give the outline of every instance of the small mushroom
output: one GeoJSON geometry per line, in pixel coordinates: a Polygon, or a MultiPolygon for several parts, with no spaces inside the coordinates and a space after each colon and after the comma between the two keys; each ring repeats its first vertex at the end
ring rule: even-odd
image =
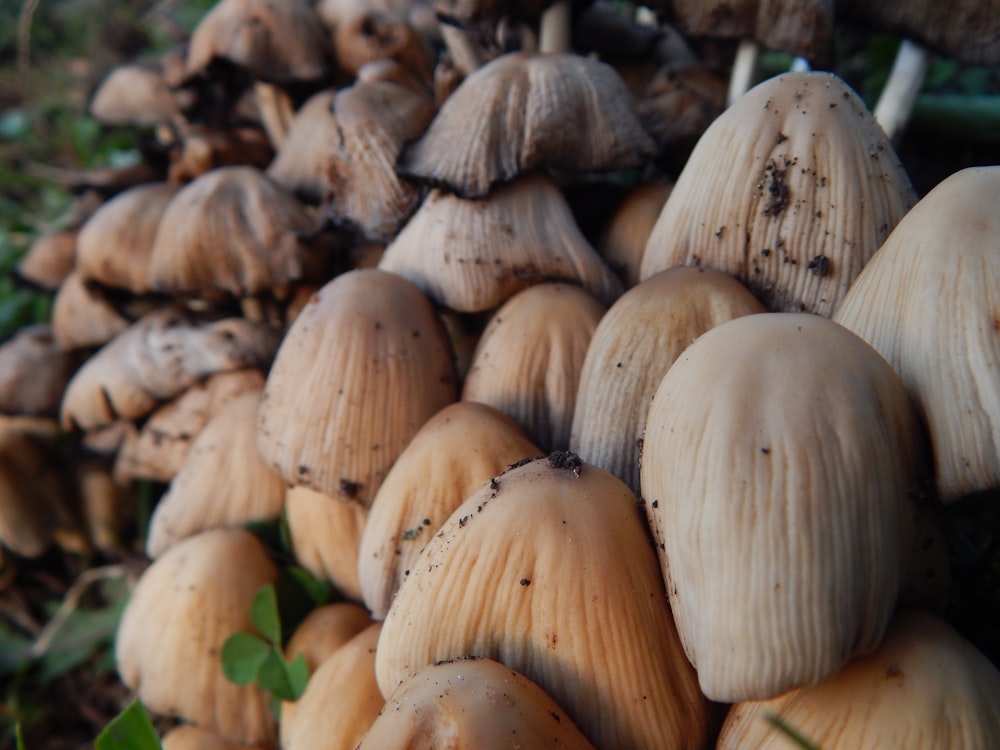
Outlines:
{"type": "Polygon", "coordinates": [[[57,417],[64,390],[79,364],[80,359],[77,354],[60,349],[55,342],[51,324],[36,324],[20,329],[15,335],[0,346],[0,414],[45,417],[57,417]]]}

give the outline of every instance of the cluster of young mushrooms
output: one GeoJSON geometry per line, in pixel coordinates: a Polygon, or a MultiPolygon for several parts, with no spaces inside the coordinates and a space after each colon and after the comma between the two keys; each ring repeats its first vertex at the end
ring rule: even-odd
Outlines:
{"type": "MultiPolygon", "coordinates": [[[[131,171],[87,176],[79,225],[41,239],[20,265],[24,277],[57,291],[51,324],[27,330],[0,348],[7,397],[0,456],[2,544],[28,558],[61,536],[111,546],[126,484],[140,477],[170,484],[151,517],[145,569],[122,618],[115,649],[121,676],[152,711],[185,720],[163,740],[166,747],[401,748],[788,748],[772,714],[824,748],[979,748],[1000,746],[1000,671],[941,619],[948,592],[947,554],[932,510],[1000,483],[1000,218],[1000,166],[962,170],[919,200],[885,132],[853,91],[831,73],[791,72],[760,83],[725,109],[726,81],[659,17],[698,34],[705,3],[671,3],[635,14],[602,3],[571,11],[565,2],[219,0],[182,51],[112,71],[93,98],[92,113],[106,123],[150,128],[149,159],[131,171]],[[263,690],[226,681],[218,653],[230,634],[251,629],[252,598],[279,574],[277,564],[244,523],[285,515],[297,563],[339,590],[342,600],[310,613],[286,647],[309,662],[307,691],[275,720],[263,690]],[[118,492],[102,534],[78,532],[97,500],[58,504],[89,470],[118,492]],[[584,233],[588,210],[566,198],[623,187],[637,184],[584,233]],[[99,460],[77,463],[73,480],[58,474],[52,458],[68,433],[99,460]],[[698,139],[673,186],[655,166],[698,139]]],[[[715,8],[713,30],[748,38],[759,27],[820,47],[832,24],[832,3],[732,3],[715,8]],[[782,24],[761,23],[778,6],[782,24]]],[[[877,2],[837,10],[856,17],[891,5],[877,2]]]]}

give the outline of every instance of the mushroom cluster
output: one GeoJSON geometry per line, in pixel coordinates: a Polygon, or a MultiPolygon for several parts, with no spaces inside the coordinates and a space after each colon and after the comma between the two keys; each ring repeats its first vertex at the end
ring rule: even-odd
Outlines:
{"type": "MultiPolygon", "coordinates": [[[[665,21],[696,32],[702,22],[675,3],[634,15],[600,2],[582,11],[563,3],[218,0],[182,51],[155,64],[113,70],[94,97],[91,110],[109,126],[154,127],[161,154],[151,179],[122,185],[58,242],[56,272],[23,269],[58,290],[52,322],[0,347],[0,370],[25,409],[0,434],[0,489],[23,504],[0,503],[0,544],[28,557],[74,526],[77,505],[58,506],[67,477],[49,473],[56,437],[68,433],[124,487],[140,478],[164,485],[143,542],[150,561],[124,613],[116,647],[121,678],[149,708],[228,742],[263,748],[510,747],[513,734],[529,747],[678,748],[769,746],[761,716],[773,711],[832,749],[924,738],[960,747],[937,723],[980,721],[963,735],[971,748],[1000,744],[999,671],[940,620],[899,608],[943,609],[949,570],[933,508],[1000,484],[1000,336],[995,202],[1000,166],[959,173],[919,200],[888,135],[849,86],[831,73],[791,72],[760,83],[722,112],[719,75],[665,21]],[[232,633],[252,630],[255,593],[278,580],[289,557],[338,599],[297,622],[287,653],[303,654],[311,677],[300,699],[278,709],[259,686],[227,682],[220,654],[232,633]],[[937,648],[966,660],[947,674],[969,700],[948,702],[948,717],[911,716],[880,681],[932,681],[937,648]],[[856,727],[868,689],[880,722],[899,721],[909,735],[856,727]],[[250,532],[271,521],[282,530],[278,551],[250,532]],[[690,109],[684,127],[664,127],[665,107],[690,109]],[[719,735],[723,704],[734,704],[719,735]]],[[[779,23],[767,42],[819,57],[832,21],[832,4],[820,4],[810,36],[779,23]]],[[[752,25],[724,17],[737,35],[761,26],[763,2],[752,25]]]]}

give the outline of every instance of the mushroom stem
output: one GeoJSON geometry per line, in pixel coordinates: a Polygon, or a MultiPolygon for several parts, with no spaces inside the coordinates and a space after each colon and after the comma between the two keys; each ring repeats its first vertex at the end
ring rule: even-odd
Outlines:
{"type": "Polygon", "coordinates": [[[740,42],[732,67],[727,98],[727,105],[731,105],[741,96],[749,90],[753,80],[759,49],[755,41],[747,39],[740,42]]]}
{"type": "Polygon", "coordinates": [[[455,67],[463,77],[468,75],[480,67],[483,62],[482,56],[467,32],[459,27],[442,22],[440,26],[442,36],[455,67]]]}
{"type": "Polygon", "coordinates": [[[544,11],[541,17],[539,31],[539,51],[543,53],[561,53],[568,52],[571,48],[571,4],[569,0],[557,0],[544,11]]]}
{"type": "Polygon", "coordinates": [[[930,60],[929,52],[923,47],[909,40],[903,40],[898,51],[887,81],[874,109],[874,115],[891,141],[898,141],[908,120],[927,72],[930,60]]]}
{"type": "Polygon", "coordinates": [[[254,93],[264,128],[272,145],[276,149],[280,148],[286,139],[290,124],[294,116],[294,108],[288,94],[276,85],[260,81],[256,81],[254,85],[254,93]]]}

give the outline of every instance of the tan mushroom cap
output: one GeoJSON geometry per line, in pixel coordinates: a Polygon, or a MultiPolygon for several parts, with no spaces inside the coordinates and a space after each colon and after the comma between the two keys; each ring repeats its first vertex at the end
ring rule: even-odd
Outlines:
{"type": "Polygon", "coordinates": [[[105,76],[94,93],[88,105],[89,114],[103,124],[115,126],[153,126],[181,118],[181,106],[189,103],[189,97],[166,84],[160,64],[142,62],[117,65],[105,76]]]}
{"type": "Polygon", "coordinates": [[[445,747],[461,750],[506,750],[512,746],[546,748],[557,750],[593,750],[593,746],[556,702],[537,685],[513,669],[491,659],[475,657],[452,660],[427,666],[403,683],[389,696],[385,707],[359,746],[359,750],[434,750],[445,747]]]}
{"type": "Polygon", "coordinates": [[[790,746],[766,719],[773,713],[824,750],[877,750],[885,748],[972,750],[1000,745],[1000,672],[990,660],[944,621],[931,614],[912,610],[899,613],[894,619],[881,646],[871,654],[851,662],[840,674],[817,686],[793,691],[768,701],[738,704],[729,711],[717,747],[721,750],[760,750],[790,746]]]}
{"type": "Polygon", "coordinates": [[[146,545],[147,554],[152,558],[159,557],[169,547],[182,539],[207,529],[223,526],[239,526],[249,522],[277,519],[283,509],[286,490],[284,480],[265,463],[256,446],[256,419],[261,390],[252,390],[235,397],[210,419],[193,443],[180,469],[156,507],[150,520],[146,545]]]}
{"type": "Polygon", "coordinates": [[[893,365],[918,405],[930,434],[938,492],[943,502],[952,502],[971,492],[1000,486],[1000,347],[1000,219],[997,214],[997,197],[1000,193],[1000,166],[964,169],[941,182],[906,215],[855,282],[833,318],[865,339],[893,365]]]}
{"type": "Polygon", "coordinates": [[[385,704],[375,679],[375,654],[382,623],[372,623],[326,658],[311,676],[304,693],[288,712],[283,710],[280,731],[281,747],[285,750],[310,750],[321,747],[325,750],[354,750],[385,704]]]}
{"type": "Polygon", "coordinates": [[[384,271],[365,269],[342,274],[321,288],[296,318],[286,334],[267,379],[259,414],[259,447],[268,462],[291,484],[302,484],[329,495],[369,505],[390,466],[423,423],[456,397],[455,373],[450,345],[429,301],[416,287],[401,277],[384,271]]]}
{"type": "Polygon", "coordinates": [[[193,384],[216,372],[266,366],[271,359],[278,343],[278,332],[270,327],[240,318],[203,322],[178,309],[167,309],[149,313],[103,347],[76,372],[65,392],[61,408],[61,421],[65,428],[91,429],[109,424],[120,418],[133,419],[148,414],[162,402],[172,398],[193,384]]]}
{"type": "Polygon", "coordinates": [[[599,251],[624,282],[629,289],[639,283],[642,257],[651,232],[673,187],[672,183],[664,181],[645,182],[629,191],[616,208],[596,244],[599,251]]]}
{"type": "Polygon", "coordinates": [[[0,346],[0,414],[53,417],[58,415],[63,393],[80,360],[76,354],[59,349],[55,340],[51,324],[36,324],[20,329],[15,335],[0,346]]]}
{"type": "Polygon", "coordinates": [[[153,290],[175,294],[198,293],[208,290],[223,290],[238,297],[262,293],[292,282],[323,277],[330,260],[303,242],[302,238],[317,229],[316,221],[293,195],[257,169],[247,166],[229,166],[212,170],[188,184],[171,201],[162,216],[150,258],[150,283],[153,290]]]}
{"type": "Polygon", "coordinates": [[[328,146],[326,177],[332,194],[325,211],[334,221],[354,227],[367,240],[383,241],[391,238],[419,203],[421,192],[416,186],[402,179],[395,171],[395,164],[405,144],[417,138],[423,133],[435,113],[429,95],[416,92],[407,86],[385,81],[359,82],[338,92],[332,106],[337,135],[328,146]]]}
{"type": "Polygon", "coordinates": [[[268,0],[220,0],[202,19],[194,31],[190,40],[186,62],[186,75],[192,76],[204,71],[214,59],[220,58],[246,69],[258,80],[279,84],[300,81],[313,81],[324,77],[328,69],[328,42],[322,25],[311,5],[305,0],[283,0],[279,3],[268,0]]]}
{"type": "Polygon", "coordinates": [[[576,400],[583,363],[594,332],[607,309],[586,291],[573,285],[545,283],[532,286],[516,294],[493,314],[476,348],[462,391],[462,400],[487,404],[510,416],[543,451],[568,448],[576,400]]]}
{"type": "Polygon", "coordinates": [[[927,465],[919,421],[905,388],[890,366],[864,341],[828,319],[811,314],[765,313],[740,317],[710,329],[685,350],[664,376],[649,410],[641,466],[641,487],[679,633],[705,696],[723,702],[769,698],[794,687],[815,684],[836,674],[850,658],[872,651],[881,640],[895,606],[908,561],[912,524],[910,496],[920,494],[927,465]]]}
{"type": "Polygon", "coordinates": [[[714,270],[679,267],[653,276],[627,292],[607,311],[595,330],[582,365],[569,440],[570,449],[588,461],[614,474],[639,494],[639,466],[647,415],[655,393],[668,369],[687,347],[706,331],[736,317],[765,311],[763,305],[733,277],[714,270]]]}
{"type": "Polygon", "coordinates": [[[525,458],[539,456],[541,452],[509,417],[487,405],[463,401],[447,406],[427,421],[397,459],[375,497],[362,535],[358,556],[358,571],[365,602],[375,619],[383,619],[398,588],[416,565],[420,554],[438,528],[466,498],[491,478],[512,464],[525,458]]]}
{"type": "Polygon", "coordinates": [[[405,276],[441,305],[460,312],[479,312],[495,308],[525,287],[544,281],[566,281],[578,283],[607,305],[614,301],[623,290],[618,279],[585,238],[574,218],[567,202],[551,179],[537,172],[498,187],[490,196],[481,200],[465,200],[440,190],[432,190],[415,214],[386,249],[378,267],[405,276]]]}
{"type": "Polygon", "coordinates": [[[353,11],[348,13],[337,22],[333,30],[334,57],[340,69],[354,77],[367,64],[380,60],[394,60],[427,86],[432,82],[434,62],[432,52],[428,43],[402,14],[358,4],[353,11]]]}
{"type": "Polygon", "coordinates": [[[884,132],[854,92],[842,80],[829,73],[786,73],[757,85],[712,123],[699,141],[685,165],[649,239],[641,266],[641,279],[680,264],[716,268],[735,275],[773,311],[812,312],[830,316],[858,274],[917,197],[884,132]]]}
{"type": "Polygon", "coordinates": [[[53,300],[51,323],[56,343],[63,350],[85,349],[104,345],[129,327],[130,321],[111,304],[105,297],[86,285],[81,276],[74,271],[65,278],[53,300]]]}
{"type": "Polygon", "coordinates": [[[259,540],[244,529],[212,529],[177,543],[142,574],[123,613],[117,633],[115,656],[122,681],[154,712],[181,717],[212,730],[227,739],[248,744],[273,744],[277,729],[268,707],[267,694],[255,684],[242,687],[228,681],[222,673],[220,653],[226,638],[239,631],[253,632],[250,604],[261,587],[276,580],[277,570],[259,540]]]}
{"type": "Polygon", "coordinates": [[[584,171],[635,168],[656,149],[639,123],[622,80],[610,65],[572,54],[510,53],[499,57],[470,74],[446,100],[425,135],[405,151],[399,165],[404,174],[443,187],[465,198],[483,198],[496,183],[507,181],[534,168],[554,167],[584,171]],[[567,127],[567,123],[588,123],[587,127],[567,127]]]}
{"type": "Polygon", "coordinates": [[[117,195],[96,211],[82,227],[77,238],[75,269],[84,282],[96,282],[104,286],[124,289],[136,294],[143,294],[150,291],[149,264],[154,241],[161,219],[168,205],[180,189],[177,185],[165,183],[152,183],[131,188],[117,195]]]}
{"type": "Polygon", "coordinates": [[[318,203],[329,191],[330,185],[327,173],[327,152],[336,141],[338,129],[332,110],[336,90],[328,89],[313,95],[297,110],[290,124],[287,137],[266,170],[267,175],[286,190],[311,203],[318,203]]]}
{"type": "Polygon", "coordinates": [[[286,659],[293,660],[301,653],[308,664],[310,674],[314,673],[320,664],[355,636],[372,624],[370,613],[363,607],[355,603],[341,601],[319,607],[310,612],[296,628],[285,648],[286,659]]]}
{"type": "Polygon", "coordinates": [[[433,662],[473,655],[492,658],[521,673],[551,695],[595,747],[620,748],[658,747],[699,748],[706,742],[706,702],[697,689],[695,674],[685,659],[673,625],[657,563],[634,494],[618,479],[568,453],[553,453],[549,458],[528,462],[495,478],[456,509],[423,551],[420,562],[400,588],[386,618],[376,654],[376,672],[383,695],[390,695],[399,685],[433,662]]]}
{"type": "Polygon", "coordinates": [[[223,738],[214,732],[193,724],[181,724],[168,731],[161,739],[162,750],[263,750],[263,748],[253,748],[241,743],[233,742],[223,738]]]}
{"type": "Polygon", "coordinates": [[[17,272],[19,277],[48,291],[55,291],[71,273],[75,263],[76,243],[78,232],[77,228],[67,230],[44,233],[32,242],[28,250],[18,263],[17,272]]]}
{"type": "Polygon", "coordinates": [[[195,384],[151,413],[140,429],[127,434],[118,451],[115,462],[115,476],[121,480],[146,479],[168,483],[179,470],[194,441],[211,418],[233,398],[247,391],[263,389],[265,377],[261,369],[250,368],[216,373],[195,384]]]}

